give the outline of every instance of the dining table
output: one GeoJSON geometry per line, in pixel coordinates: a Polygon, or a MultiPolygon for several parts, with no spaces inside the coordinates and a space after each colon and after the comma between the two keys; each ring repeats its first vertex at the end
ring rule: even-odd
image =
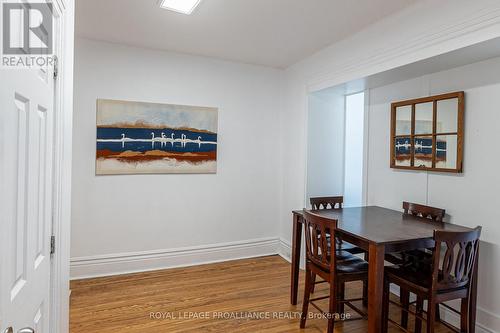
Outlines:
{"type": "MultiPolygon", "coordinates": [[[[352,244],[368,252],[368,333],[380,333],[382,329],[383,308],[382,303],[383,298],[385,254],[424,248],[432,248],[434,244],[433,238],[435,230],[452,231],[456,232],[471,231],[472,229],[467,227],[449,223],[432,221],[421,217],[405,214],[400,211],[374,206],[316,210],[315,214],[338,221],[337,234],[341,240],[352,244]]],[[[291,305],[297,305],[300,263],[303,223],[303,210],[297,210],[293,212],[291,287],[291,305]]],[[[476,264],[471,287],[469,332],[475,333],[476,302],[477,292],[477,266],[476,264]]]]}

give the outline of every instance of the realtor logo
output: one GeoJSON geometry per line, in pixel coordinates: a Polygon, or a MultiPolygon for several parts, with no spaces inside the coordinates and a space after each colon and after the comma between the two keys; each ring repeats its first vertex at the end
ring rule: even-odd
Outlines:
{"type": "Polygon", "coordinates": [[[36,3],[30,2],[14,3],[10,2],[2,4],[3,13],[2,17],[3,39],[3,55],[17,55],[21,56],[32,55],[48,55],[53,53],[53,26],[52,3],[36,3]]]}

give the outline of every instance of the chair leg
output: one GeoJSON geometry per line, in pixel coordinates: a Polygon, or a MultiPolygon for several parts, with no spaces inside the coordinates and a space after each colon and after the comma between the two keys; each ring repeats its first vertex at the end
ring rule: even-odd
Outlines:
{"type": "Polygon", "coordinates": [[[338,301],[337,310],[340,315],[344,314],[345,310],[345,306],[343,302],[341,301],[345,300],[345,282],[343,282],[338,284],[338,294],[337,299],[338,301]]]}
{"type": "Polygon", "coordinates": [[[314,273],[310,273],[312,274],[311,281],[311,293],[314,293],[315,291],[316,278],[316,274],[314,273]]]}
{"type": "Polygon", "coordinates": [[[306,267],[306,273],[305,286],[303,304],[301,318],[300,324],[300,328],[305,328],[305,326],[308,314],[308,309],[311,290],[311,284],[312,274],[306,267]]]}
{"type": "Polygon", "coordinates": [[[464,297],[461,301],[461,322],[460,326],[461,328],[460,332],[463,333],[469,333],[469,299],[464,297]]]}
{"type": "MultiPolygon", "coordinates": [[[[368,305],[368,282],[369,281],[365,280],[363,282],[363,294],[362,296],[363,300],[362,302],[363,306],[367,307],[368,305]]],[[[365,252],[364,255],[364,260],[368,262],[369,261],[369,257],[368,252],[365,252]]]]}
{"type": "MultiPolygon", "coordinates": [[[[417,296],[416,309],[416,313],[421,316],[423,315],[423,299],[419,296],[417,296]]],[[[415,318],[415,333],[421,333],[422,325],[422,320],[418,318],[415,318]]]]}
{"type": "Polygon", "coordinates": [[[435,322],[436,310],[436,305],[431,298],[428,300],[427,319],[427,333],[434,333],[435,322]]]}
{"type": "Polygon", "coordinates": [[[406,310],[407,311],[401,310],[401,326],[406,329],[408,328],[408,314],[410,299],[410,292],[402,288],[400,288],[400,301],[402,308],[406,310]]]}
{"type": "Polygon", "coordinates": [[[329,285],[330,287],[329,308],[328,326],[327,333],[334,333],[334,329],[335,317],[337,313],[337,294],[336,281],[331,281],[329,285]]]}
{"type": "Polygon", "coordinates": [[[439,304],[440,303],[436,304],[436,308],[435,312],[436,310],[435,314],[436,322],[441,322],[440,309],[439,304]]]}
{"type": "Polygon", "coordinates": [[[388,331],[389,308],[390,288],[390,284],[389,282],[386,278],[384,281],[383,302],[382,307],[383,305],[382,318],[382,333],[387,333],[388,331]]]}
{"type": "Polygon", "coordinates": [[[367,307],[368,305],[368,282],[369,281],[365,280],[363,282],[363,293],[362,298],[363,298],[362,302],[363,306],[367,307]]]}

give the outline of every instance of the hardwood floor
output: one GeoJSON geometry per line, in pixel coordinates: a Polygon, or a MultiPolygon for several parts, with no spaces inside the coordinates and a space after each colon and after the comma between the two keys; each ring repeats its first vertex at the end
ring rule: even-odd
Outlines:
{"type": "MultiPolygon", "coordinates": [[[[266,257],[184,268],[84,280],[72,281],[70,333],[122,333],[166,332],[170,333],[185,332],[268,332],[272,333],[289,332],[326,332],[327,321],[323,319],[308,319],[306,330],[299,329],[299,318],[302,304],[291,306],[289,302],[290,264],[278,256],[266,257]]],[[[336,323],[336,332],[363,333],[367,331],[365,320],[336,323]]],[[[358,283],[354,283],[347,288],[347,297],[358,297],[362,286],[358,283]]],[[[327,284],[319,284],[315,295],[322,295],[327,284]]],[[[435,333],[451,332],[440,326],[435,333]]],[[[391,327],[390,332],[400,332],[396,327],[391,327]]],[[[347,308],[348,312],[355,316],[355,312],[347,308]]],[[[303,287],[302,273],[300,287],[303,287]]],[[[319,314],[314,308],[309,309],[319,314]]],[[[303,296],[301,288],[299,297],[303,296]]]]}

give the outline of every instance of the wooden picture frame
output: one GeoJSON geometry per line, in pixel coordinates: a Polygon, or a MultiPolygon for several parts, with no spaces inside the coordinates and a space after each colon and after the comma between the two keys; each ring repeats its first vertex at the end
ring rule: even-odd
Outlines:
{"type": "Polygon", "coordinates": [[[457,173],[463,173],[464,109],[465,95],[463,91],[391,103],[391,124],[390,167],[395,169],[418,170],[457,173]]]}

